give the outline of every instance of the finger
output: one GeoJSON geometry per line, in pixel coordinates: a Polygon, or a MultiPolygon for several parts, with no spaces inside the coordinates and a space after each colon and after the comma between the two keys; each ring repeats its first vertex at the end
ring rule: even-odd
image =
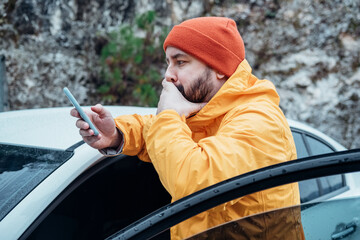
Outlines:
{"type": "Polygon", "coordinates": [[[87,136],[83,137],[83,139],[87,144],[92,145],[96,142],[100,140],[100,135],[96,136],[87,136]]]}
{"type": "Polygon", "coordinates": [[[80,119],[76,121],[76,127],[80,128],[78,129],[82,129],[86,130],[90,128],[89,124],[83,120],[81,119],[80,119]]]}
{"type": "Polygon", "coordinates": [[[70,112],[70,115],[77,118],[81,118],[80,114],[78,112],[74,107],[70,112]]]}
{"type": "Polygon", "coordinates": [[[194,104],[194,108],[196,112],[197,110],[197,112],[201,110],[207,103],[207,102],[203,103],[198,103],[194,104]]]}
{"type": "Polygon", "coordinates": [[[168,89],[172,86],[170,85],[173,85],[173,83],[168,81],[164,79],[162,82],[163,89],[168,89]]]}
{"type": "Polygon", "coordinates": [[[108,117],[110,115],[111,117],[111,115],[101,104],[97,104],[97,105],[91,107],[91,110],[98,114],[100,118],[108,117]]]}
{"type": "Polygon", "coordinates": [[[166,81],[164,82],[163,83],[163,88],[162,93],[164,92],[166,94],[171,94],[171,95],[175,94],[175,96],[177,96],[183,99],[185,99],[182,94],[179,90],[177,86],[176,87],[175,83],[170,82],[166,81]]]}
{"type": "Polygon", "coordinates": [[[79,132],[82,137],[90,137],[94,136],[95,138],[94,131],[92,129],[84,130],[85,129],[80,129],[79,132]]]}
{"type": "Polygon", "coordinates": [[[201,110],[207,103],[206,102],[204,103],[194,103],[192,104],[190,109],[188,110],[188,114],[184,114],[187,116],[185,117],[193,116],[191,115],[195,114],[201,110]]]}
{"type": "Polygon", "coordinates": [[[199,106],[200,110],[204,107],[206,107],[204,106],[208,103],[206,102],[202,103],[199,103],[199,106]]]}
{"type": "Polygon", "coordinates": [[[167,81],[168,80],[164,79],[162,81],[162,85],[164,88],[164,84],[168,83],[167,82],[167,81]]]}

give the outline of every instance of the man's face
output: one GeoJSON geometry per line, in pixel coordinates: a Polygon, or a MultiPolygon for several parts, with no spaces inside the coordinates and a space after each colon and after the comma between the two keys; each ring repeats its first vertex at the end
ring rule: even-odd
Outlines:
{"type": "Polygon", "coordinates": [[[174,47],[167,47],[166,52],[166,59],[168,66],[165,75],[166,80],[173,83],[187,100],[191,102],[197,103],[208,102],[216,92],[214,94],[214,90],[213,82],[216,78],[214,71],[203,63],[192,56],[174,47]]]}

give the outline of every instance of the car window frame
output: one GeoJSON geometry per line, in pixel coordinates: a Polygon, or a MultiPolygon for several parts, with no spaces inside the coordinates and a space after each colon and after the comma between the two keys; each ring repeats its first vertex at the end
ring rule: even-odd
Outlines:
{"type": "MultiPolygon", "coordinates": [[[[314,134],[310,132],[295,127],[291,127],[291,131],[300,134],[301,138],[303,142],[308,155],[309,156],[316,156],[312,151],[309,143],[306,137],[310,137],[318,141],[323,144],[329,148],[334,152],[336,152],[337,151],[334,146],[333,146],[328,142],[314,134]]],[[[313,200],[302,202],[303,203],[310,203],[314,202],[323,201],[329,199],[347,191],[350,189],[346,180],[345,174],[341,174],[342,181],[343,185],[342,187],[328,193],[320,195],[321,196],[311,199],[313,200]]],[[[317,183],[318,185],[318,180],[317,183]]]]}
{"type": "Polygon", "coordinates": [[[360,171],[360,149],[351,150],[313,156],[295,160],[270,166],[247,173],[224,181],[199,191],[181,199],[171,204],[165,206],[123,229],[106,239],[148,239],[185,220],[202,212],[221,204],[243,196],[270,188],[298,181],[332,175],[360,171]]]}
{"type": "Polygon", "coordinates": [[[331,144],[323,139],[312,133],[299,128],[293,127],[291,127],[291,131],[294,132],[299,133],[301,136],[307,151],[310,157],[311,156],[315,155],[312,152],[311,147],[310,149],[309,143],[306,137],[307,136],[311,137],[322,143],[331,149],[335,152],[337,151],[331,144]]]}

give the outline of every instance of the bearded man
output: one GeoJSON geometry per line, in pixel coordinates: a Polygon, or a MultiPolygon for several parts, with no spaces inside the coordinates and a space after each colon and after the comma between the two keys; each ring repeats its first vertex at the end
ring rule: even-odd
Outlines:
{"type": "MultiPolygon", "coordinates": [[[[155,168],[163,185],[171,195],[173,201],[229,178],[263,167],[296,159],[296,150],[291,132],[285,117],[279,107],[279,97],[273,84],[267,80],[260,80],[252,74],[252,70],[245,58],[245,47],[235,22],[229,18],[217,17],[202,17],[188,20],[174,27],[168,35],[163,45],[168,66],[162,83],[163,88],[158,105],[157,114],[144,116],[134,115],[119,116],[114,119],[106,109],[100,105],[93,106],[88,114],[100,133],[97,137],[87,123],[80,119],[76,123],[85,142],[106,154],[116,154],[137,155],[141,160],[151,162],[155,168]]],[[[273,209],[300,204],[298,185],[294,183],[259,192],[234,200],[199,214],[171,228],[171,239],[181,239],[220,224],[246,216],[273,209]]],[[[299,223],[301,216],[297,213],[287,215],[288,222],[299,223]]],[[[78,112],[73,108],[71,115],[80,118],[78,112]]],[[[266,226],[269,219],[264,219],[260,226],[266,226]]],[[[300,228],[295,236],[303,236],[300,228]]]]}

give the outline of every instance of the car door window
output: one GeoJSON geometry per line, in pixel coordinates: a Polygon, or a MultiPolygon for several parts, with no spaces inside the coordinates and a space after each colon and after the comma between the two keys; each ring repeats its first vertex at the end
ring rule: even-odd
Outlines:
{"type": "MultiPolygon", "coordinates": [[[[340,192],[339,190],[345,191],[346,184],[344,175],[337,175],[335,176],[330,176],[314,179],[306,180],[299,182],[299,185],[301,200],[302,203],[330,198],[331,197],[340,192]]],[[[309,133],[305,132],[299,131],[292,129],[292,132],[296,147],[297,153],[298,158],[302,158],[317,155],[329,153],[334,152],[334,150],[324,142],[309,133]]]]}
{"type": "Polygon", "coordinates": [[[301,133],[294,131],[292,132],[295,144],[296,145],[297,157],[300,158],[308,157],[309,155],[301,133]]]}
{"type": "Polygon", "coordinates": [[[333,197],[342,192],[347,190],[345,179],[344,175],[340,174],[342,175],[337,175],[329,176],[313,179],[301,181],[299,183],[300,194],[302,203],[313,201],[324,200],[333,197]]]}
{"type": "MultiPolygon", "coordinates": [[[[318,194],[313,194],[309,196],[302,195],[302,202],[326,199],[334,196],[342,191],[338,191],[344,187],[343,191],[345,191],[346,184],[344,175],[336,175],[332,176],[329,176],[316,179],[316,183],[314,182],[309,182],[305,181],[304,183],[299,183],[300,187],[301,195],[305,192],[310,190],[305,189],[311,189],[311,191],[319,190],[318,194]],[[310,196],[315,196],[313,197],[310,196]]],[[[334,150],[324,142],[319,139],[308,134],[305,134],[305,136],[309,150],[312,156],[334,152],[334,150]]]]}
{"type": "Polygon", "coordinates": [[[319,178],[319,183],[322,196],[323,195],[330,193],[344,186],[343,181],[343,179],[341,175],[334,175],[336,176],[331,176],[319,178]]]}
{"type": "Polygon", "coordinates": [[[310,201],[315,199],[321,196],[320,193],[321,192],[319,187],[318,180],[316,179],[311,179],[302,181],[299,182],[299,186],[301,201],[302,203],[310,201]]]}
{"type": "Polygon", "coordinates": [[[329,153],[334,152],[334,150],[324,143],[313,137],[308,135],[306,135],[306,139],[307,141],[312,155],[317,155],[329,153]]]}

